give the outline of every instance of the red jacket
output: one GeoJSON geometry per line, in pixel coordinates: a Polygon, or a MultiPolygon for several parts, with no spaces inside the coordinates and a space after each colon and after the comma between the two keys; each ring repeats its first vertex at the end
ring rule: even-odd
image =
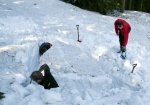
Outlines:
{"type": "Polygon", "coordinates": [[[128,24],[125,20],[119,19],[117,19],[114,24],[115,26],[115,30],[116,34],[118,34],[118,30],[119,30],[117,26],[118,21],[119,22],[122,22],[123,24],[123,28],[121,30],[121,35],[125,37],[124,38],[123,46],[126,46],[128,41],[128,36],[131,28],[130,27],[129,22],[128,24]]]}

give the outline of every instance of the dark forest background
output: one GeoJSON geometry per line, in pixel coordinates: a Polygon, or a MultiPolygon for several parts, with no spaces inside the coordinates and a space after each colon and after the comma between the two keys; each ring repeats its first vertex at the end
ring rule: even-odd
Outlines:
{"type": "Polygon", "coordinates": [[[115,10],[116,10],[122,13],[126,10],[130,10],[139,11],[150,13],[150,0],[61,0],[66,2],[69,3],[70,3],[83,9],[89,10],[91,11],[95,11],[105,15],[109,12],[115,10]]]}

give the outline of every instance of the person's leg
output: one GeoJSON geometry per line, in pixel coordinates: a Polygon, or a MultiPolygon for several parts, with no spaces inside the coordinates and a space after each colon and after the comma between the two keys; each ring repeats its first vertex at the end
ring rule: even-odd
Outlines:
{"type": "Polygon", "coordinates": [[[121,51],[124,52],[127,50],[125,49],[127,48],[123,47],[124,38],[125,37],[119,34],[119,38],[120,46],[121,51]]]}
{"type": "Polygon", "coordinates": [[[123,39],[123,37],[120,33],[119,36],[119,40],[120,48],[117,53],[121,53],[122,51],[123,39]]]}
{"type": "Polygon", "coordinates": [[[122,45],[121,50],[122,52],[126,52],[126,47],[123,47],[122,45]]]}
{"type": "Polygon", "coordinates": [[[122,48],[123,42],[124,37],[120,34],[119,33],[119,37],[120,49],[122,48]]]}
{"type": "Polygon", "coordinates": [[[121,34],[120,36],[120,44],[122,55],[121,53],[121,58],[124,59],[126,58],[126,48],[127,47],[123,46],[124,38],[121,34]]]}

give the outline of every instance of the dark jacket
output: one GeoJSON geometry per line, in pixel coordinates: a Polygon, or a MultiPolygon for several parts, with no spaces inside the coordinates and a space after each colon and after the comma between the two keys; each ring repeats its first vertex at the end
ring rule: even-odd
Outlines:
{"type": "Polygon", "coordinates": [[[117,35],[118,33],[118,29],[120,32],[120,34],[124,37],[123,46],[126,46],[127,45],[129,33],[131,28],[129,24],[129,22],[128,24],[125,20],[119,19],[117,19],[114,24],[115,26],[115,31],[117,35]],[[117,23],[118,23],[121,22],[123,23],[123,29],[119,30],[118,27],[117,28],[117,23]]]}
{"type": "Polygon", "coordinates": [[[56,81],[52,75],[50,71],[50,69],[48,65],[47,64],[43,64],[40,68],[39,70],[43,75],[44,73],[44,76],[42,80],[39,84],[43,86],[44,86],[45,89],[49,89],[59,87],[56,81]]]}
{"type": "Polygon", "coordinates": [[[45,42],[43,43],[42,43],[39,49],[40,56],[41,55],[43,55],[50,47],[50,43],[46,42],[45,42]]]}

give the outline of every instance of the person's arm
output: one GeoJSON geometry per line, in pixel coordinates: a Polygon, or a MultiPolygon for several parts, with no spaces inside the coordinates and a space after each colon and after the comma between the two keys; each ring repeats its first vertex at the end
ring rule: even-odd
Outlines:
{"type": "Polygon", "coordinates": [[[125,48],[128,42],[128,36],[129,32],[128,27],[124,27],[125,29],[123,30],[124,42],[123,40],[123,45],[125,48]]]}
{"type": "Polygon", "coordinates": [[[117,21],[115,21],[114,26],[116,34],[117,36],[118,34],[118,32],[117,21]]]}

